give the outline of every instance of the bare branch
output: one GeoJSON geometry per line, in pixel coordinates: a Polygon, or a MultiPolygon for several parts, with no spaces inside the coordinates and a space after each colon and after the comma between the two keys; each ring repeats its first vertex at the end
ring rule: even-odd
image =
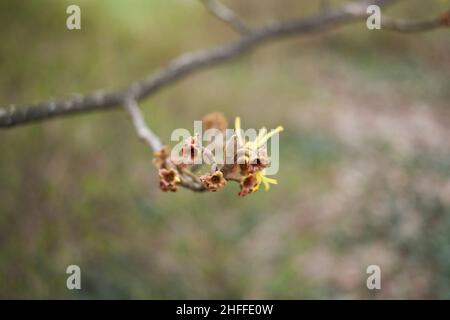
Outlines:
{"type": "MultiPolygon", "coordinates": [[[[99,91],[91,94],[54,101],[50,101],[24,106],[17,108],[13,106],[5,109],[0,109],[0,127],[10,127],[31,122],[44,120],[59,116],[101,110],[108,110],[124,104],[129,99],[140,100],[149,96],[164,87],[170,85],[188,75],[210,66],[222,63],[230,60],[247,52],[258,45],[274,39],[290,36],[322,32],[352,22],[358,21],[366,17],[366,9],[369,4],[375,4],[381,7],[394,3],[398,0],[365,0],[363,1],[353,2],[337,10],[330,11],[325,14],[300,20],[294,20],[281,23],[274,23],[254,30],[239,39],[219,47],[208,50],[185,54],[176,59],[167,66],[152,74],[140,81],[136,81],[124,89],[118,91],[106,92],[99,91]]],[[[449,26],[448,19],[441,18],[439,24],[423,25],[412,28],[410,24],[408,28],[397,26],[390,29],[401,32],[415,32],[422,31],[421,27],[429,30],[440,27],[449,26]]]]}
{"type": "Polygon", "coordinates": [[[204,185],[199,180],[198,182],[196,176],[192,177],[190,176],[185,173],[182,177],[181,175],[181,181],[180,185],[185,188],[188,189],[189,189],[195,192],[204,192],[208,190],[204,187],[204,185]]]}
{"type": "Polygon", "coordinates": [[[137,103],[135,99],[129,99],[124,103],[125,108],[128,112],[131,117],[134,126],[137,132],[139,138],[145,141],[150,147],[154,151],[160,150],[163,146],[158,136],[150,130],[146,124],[143,116],[137,103]]]}
{"type": "Polygon", "coordinates": [[[221,20],[228,24],[232,28],[239,33],[244,35],[250,33],[250,28],[230,9],[217,0],[200,0],[210,12],[221,20]]]}
{"type": "MultiPolygon", "coordinates": [[[[130,116],[133,124],[136,130],[138,137],[148,144],[153,151],[156,152],[162,150],[163,146],[158,136],[146,125],[144,117],[142,113],[136,100],[130,98],[125,101],[124,107],[130,116]]],[[[179,171],[180,175],[180,186],[198,192],[202,192],[206,190],[202,182],[192,173],[189,170],[185,169],[180,170],[170,159],[166,159],[166,163],[169,168],[179,171]]]]}
{"type": "Polygon", "coordinates": [[[382,29],[386,29],[404,33],[411,33],[424,32],[438,28],[444,26],[448,26],[448,21],[447,23],[445,19],[446,15],[442,15],[442,16],[424,20],[412,21],[394,19],[382,16],[382,23],[381,25],[382,29]]]}

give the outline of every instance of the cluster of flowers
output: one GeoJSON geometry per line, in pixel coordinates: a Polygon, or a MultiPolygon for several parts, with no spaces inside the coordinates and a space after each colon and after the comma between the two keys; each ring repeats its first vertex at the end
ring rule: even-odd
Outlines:
{"type": "MultiPolygon", "coordinates": [[[[242,135],[240,119],[238,116],[235,120],[235,134],[228,138],[223,145],[225,150],[232,150],[232,162],[221,165],[216,163],[210,150],[201,146],[198,136],[192,136],[185,140],[182,147],[182,158],[178,159],[170,155],[170,149],[167,145],[154,154],[153,164],[159,169],[160,187],[162,191],[177,191],[180,184],[186,187],[194,187],[198,191],[208,191],[215,192],[224,187],[230,180],[239,183],[240,187],[239,196],[243,197],[258,190],[262,184],[267,191],[271,184],[277,184],[276,180],[265,176],[265,169],[269,164],[269,159],[267,155],[267,141],[274,135],[284,130],[281,126],[269,132],[263,127],[256,138],[250,141],[245,141],[242,135]],[[195,172],[200,167],[194,163],[194,158],[201,154],[210,163],[210,169],[208,173],[196,176],[195,172]]],[[[227,121],[221,113],[213,113],[204,117],[203,124],[204,129],[214,128],[223,131],[227,128],[227,121]]]]}

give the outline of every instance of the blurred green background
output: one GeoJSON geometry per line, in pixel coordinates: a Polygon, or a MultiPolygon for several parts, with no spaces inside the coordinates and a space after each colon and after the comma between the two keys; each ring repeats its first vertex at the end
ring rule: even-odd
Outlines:
{"type": "MultiPolygon", "coordinates": [[[[366,30],[364,22],[322,35],[296,37],[271,43],[232,62],[191,76],[141,102],[148,124],[168,143],[173,128],[192,128],[194,122],[210,111],[223,111],[230,120],[240,114],[244,127],[285,126],[280,138],[281,151],[279,185],[241,199],[236,184],[214,194],[198,194],[185,190],[170,195],[159,191],[157,173],[151,163],[152,153],[138,140],[128,117],[122,110],[69,117],[0,131],[0,298],[346,298],[450,298],[450,117],[449,113],[450,35],[448,29],[411,35],[366,30]],[[66,266],[77,263],[82,269],[82,291],[69,291],[66,287],[66,266]],[[366,267],[374,263],[382,267],[382,289],[371,291],[366,288],[366,267]]],[[[197,0],[139,0],[29,1],[1,0],[0,5],[0,105],[21,104],[103,88],[114,89],[147,75],[183,52],[212,47],[238,37],[227,26],[209,14],[197,0]],[[66,6],[75,3],[81,6],[82,31],[66,30],[66,6]]],[[[318,13],[319,1],[230,0],[225,2],[252,25],[318,13]]],[[[409,18],[428,17],[450,7],[450,1],[417,1],[407,1],[389,10],[389,15],[409,18]]],[[[346,1],[331,1],[335,6],[346,1]]]]}

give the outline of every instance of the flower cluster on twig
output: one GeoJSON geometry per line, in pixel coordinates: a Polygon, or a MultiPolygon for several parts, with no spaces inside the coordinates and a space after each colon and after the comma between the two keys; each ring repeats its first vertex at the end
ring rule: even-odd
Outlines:
{"type": "MultiPolygon", "coordinates": [[[[226,186],[229,181],[238,183],[240,187],[239,196],[243,197],[258,190],[262,184],[265,190],[269,190],[271,184],[277,184],[277,180],[267,177],[264,171],[270,162],[267,151],[267,141],[274,135],[284,130],[281,126],[269,132],[264,126],[255,138],[247,141],[242,133],[240,117],[236,117],[234,134],[230,136],[221,135],[222,139],[214,142],[219,144],[228,160],[222,164],[217,162],[211,149],[202,146],[198,135],[188,137],[182,144],[182,156],[173,155],[169,146],[165,146],[154,153],[153,164],[159,169],[160,187],[162,191],[177,191],[179,185],[197,191],[206,191],[215,192],[226,186]],[[204,159],[209,168],[205,174],[196,173],[202,167],[195,160],[199,158],[204,159]]],[[[215,129],[225,133],[227,122],[223,114],[217,112],[204,116],[203,121],[203,129],[215,129]]]]}

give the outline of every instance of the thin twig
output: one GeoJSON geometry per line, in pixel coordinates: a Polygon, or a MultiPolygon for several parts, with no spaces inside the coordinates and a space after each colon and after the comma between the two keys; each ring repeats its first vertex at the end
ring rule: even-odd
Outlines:
{"type": "Polygon", "coordinates": [[[138,137],[146,142],[154,152],[160,150],[163,146],[159,138],[146,124],[143,116],[137,103],[135,99],[129,99],[124,104],[125,108],[128,112],[132,120],[134,126],[137,132],[138,137]]]}
{"type": "Polygon", "coordinates": [[[218,18],[228,24],[232,28],[239,33],[244,35],[250,33],[250,28],[230,9],[217,0],[200,0],[210,12],[218,18]]]}
{"type": "Polygon", "coordinates": [[[441,26],[443,26],[443,22],[441,17],[435,17],[428,19],[415,21],[411,21],[395,19],[389,18],[382,15],[381,24],[381,28],[404,33],[412,33],[423,32],[435,29],[441,26]]]}

